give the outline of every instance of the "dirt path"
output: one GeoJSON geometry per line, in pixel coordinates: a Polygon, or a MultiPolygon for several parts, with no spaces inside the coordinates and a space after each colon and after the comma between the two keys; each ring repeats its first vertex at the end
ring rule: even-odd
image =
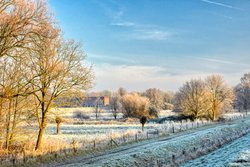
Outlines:
{"type": "MultiPolygon", "coordinates": [[[[202,127],[170,135],[170,136],[161,137],[159,138],[132,144],[121,146],[108,151],[91,156],[83,157],[76,157],[73,159],[71,159],[55,165],[50,165],[54,167],[57,166],[63,166],[67,167],[74,166],[109,166],[109,163],[104,164],[106,161],[111,160],[118,159],[119,161],[119,157],[124,156],[136,157],[142,153],[147,153],[152,154],[152,152],[156,148],[163,147],[167,144],[179,142],[184,141],[191,138],[196,138],[196,136],[202,136],[212,132],[219,128],[229,127],[227,126],[232,125],[239,123],[237,122],[230,122],[232,123],[228,123],[206,126],[208,127],[202,127]]],[[[129,163],[127,165],[125,164],[121,164],[121,166],[126,166],[130,166],[129,163]]]]}

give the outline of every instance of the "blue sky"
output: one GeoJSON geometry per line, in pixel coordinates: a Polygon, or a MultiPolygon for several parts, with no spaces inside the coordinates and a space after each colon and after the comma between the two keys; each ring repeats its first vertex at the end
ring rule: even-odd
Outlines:
{"type": "Polygon", "coordinates": [[[115,90],[122,87],[132,90],[144,90],[151,87],[156,87],[165,90],[177,90],[187,80],[194,78],[204,77],[210,74],[220,74],[224,76],[227,83],[233,86],[239,82],[241,76],[245,73],[250,71],[250,0],[228,0],[224,1],[220,0],[70,0],[49,0],[49,4],[66,38],[72,38],[83,43],[83,48],[88,57],[88,61],[94,64],[94,70],[96,77],[95,84],[92,90],[105,90],[103,89],[115,90]]]}

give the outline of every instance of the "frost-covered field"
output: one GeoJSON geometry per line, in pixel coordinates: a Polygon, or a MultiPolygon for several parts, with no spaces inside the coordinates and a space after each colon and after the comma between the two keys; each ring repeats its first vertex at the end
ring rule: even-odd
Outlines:
{"type": "Polygon", "coordinates": [[[203,167],[207,166],[216,167],[226,166],[230,167],[237,166],[241,167],[246,166],[250,166],[250,134],[246,134],[248,135],[241,137],[243,138],[238,139],[231,143],[215,151],[214,151],[207,155],[203,156],[188,163],[182,166],[185,167],[192,167],[194,166],[199,167],[203,167]]]}
{"type": "MultiPolygon", "coordinates": [[[[72,148],[72,143],[76,143],[76,146],[80,149],[90,149],[97,148],[109,145],[111,140],[114,140],[117,144],[121,144],[125,142],[137,141],[138,140],[152,138],[180,131],[189,129],[194,128],[205,125],[212,124],[212,122],[204,120],[196,120],[195,122],[187,121],[177,122],[167,121],[161,124],[153,123],[151,122],[146,124],[144,132],[141,131],[141,125],[138,120],[133,120],[132,122],[114,121],[109,119],[113,119],[112,113],[108,111],[103,111],[100,116],[99,120],[97,122],[93,117],[93,113],[92,108],[63,108],[59,109],[55,109],[51,112],[58,115],[58,111],[64,116],[69,117],[73,117],[75,111],[82,112],[87,115],[91,116],[91,120],[84,120],[79,124],[75,124],[63,122],[60,128],[61,133],[58,135],[56,135],[56,124],[48,124],[44,138],[45,138],[45,142],[50,143],[50,141],[55,141],[52,146],[58,145],[56,149],[72,148]],[[110,121],[105,121],[106,118],[110,121]]],[[[160,111],[160,118],[164,117],[177,114],[170,111],[160,111]]],[[[230,114],[225,116],[228,118],[238,118],[243,114],[230,114]]]]}
{"type": "Polygon", "coordinates": [[[115,166],[149,166],[172,165],[177,165],[186,161],[189,159],[192,159],[205,154],[210,151],[218,148],[224,144],[236,139],[249,132],[250,120],[243,121],[238,120],[231,123],[215,125],[211,127],[204,127],[192,130],[191,132],[184,132],[167,137],[159,138],[154,139],[149,142],[146,141],[141,143],[131,145],[118,148],[113,151],[109,152],[99,156],[94,156],[89,158],[85,158],[79,157],[79,158],[59,165],[72,166],[115,166]]]}
{"type": "Polygon", "coordinates": [[[122,144],[121,143],[150,138],[168,134],[171,133],[181,131],[206,125],[211,124],[213,122],[202,120],[204,121],[198,120],[195,122],[188,121],[178,122],[166,122],[162,124],[150,123],[146,124],[143,133],[141,130],[141,125],[139,122],[127,123],[118,123],[120,122],[109,124],[63,124],[60,129],[61,129],[61,133],[58,135],[55,134],[56,130],[56,126],[53,124],[48,125],[46,129],[45,140],[53,140],[58,141],[58,144],[63,143],[68,143],[68,148],[73,141],[78,143],[78,147],[86,147],[90,148],[93,147],[93,143],[95,143],[95,147],[102,146],[107,146],[112,138],[116,143],[122,144]]]}

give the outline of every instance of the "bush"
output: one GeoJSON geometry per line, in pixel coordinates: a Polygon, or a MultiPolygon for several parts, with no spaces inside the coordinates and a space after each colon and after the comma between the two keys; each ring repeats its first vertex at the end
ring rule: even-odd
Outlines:
{"type": "Polygon", "coordinates": [[[74,115],[73,118],[81,119],[82,120],[86,119],[90,119],[90,116],[87,115],[81,111],[74,111],[74,115]]]}
{"type": "Polygon", "coordinates": [[[149,102],[148,98],[140,96],[140,95],[134,93],[132,94],[127,94],[122,97],[121,101],[122,107],[122,111],[124,115],[124,117],[133,117],[140,118],[142,116],[149,116],[149,106],[150,102],[149,102]]]}
{"type": "Polygon", "coordinates": [[[156,107],[152,106],[150,106],[149,109],[149,113],[150,117],[157,118],[158,118],[158,115],[159,111],[156,107]]]}

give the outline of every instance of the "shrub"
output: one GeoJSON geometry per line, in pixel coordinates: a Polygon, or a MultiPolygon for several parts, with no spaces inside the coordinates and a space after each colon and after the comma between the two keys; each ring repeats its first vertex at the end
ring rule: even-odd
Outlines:
{"type": "Polygon", "coordinates": [[[149,109],[149,113],[150,117],[152,117],[157,118],[158,116],[159,111],[156,107],[152,106],[150,106],[149,109]]]}
{"type": "Polygon", "coordinates": [[[87,115],[81,111],[74,111],[73,119],[74,118],[81,119],[82,120],[86,119],[90,119],[90,116],[87,115]]]}
{"type": "Polygon", "coordinates": [[[149,98],[143,97],[135,93],[131,94],[127,94],[122,97],[121,101],[122,107],[122,111],[125,117],[135,117],[140,118],[142,116],[149,116],[149,105],[150,103],[148,99],[149,98]]]}
{"type": "Polygon", "coordinates": [[[58,116],[57,115],[55,121],[57,125],[57,129],[56,134],[59,134],[60,132],[60,125],[62,122],[62,118],[58,116]]]}

